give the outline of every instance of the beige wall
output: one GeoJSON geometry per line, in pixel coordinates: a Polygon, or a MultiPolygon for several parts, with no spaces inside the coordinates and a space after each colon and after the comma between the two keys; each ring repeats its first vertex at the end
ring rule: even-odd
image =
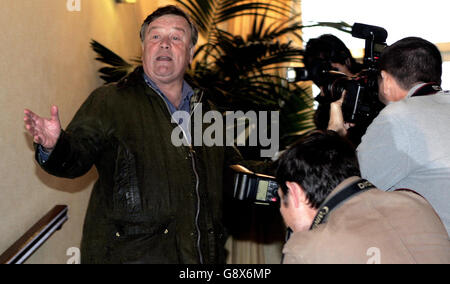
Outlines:
{"type": "Polygon", "coordinates": [[[81,11],[69,12],[66,7],[67,0],[18,0],[10,1],[2,0],[0,4],[0,94],[0,179],[1,183],[0,214],[0,254],[6,249],[56,204],[69,204],[69,221],[26,263],[65,263],[69,258],[66,254],[66,250],[71,247],[79,247],[82,226],[92,185],[96,178],[95,169],[84,177],[74,180],[62,179],[50,176],[42,171],[34,161],[31,139],[26,133],[23,124],[23,108],[29,108],[39,114],[48,116],[52,104],[59,106],[62,125],[66,127],[76,111],[91,91],[102,84],[97,72],[101,65],[94,60],[95,56],[89,45],[90,39],[95,39],[127,59],[140,55],[139,28],[146,15],[159,5],[170,3],[170,1],[138,0],[136,4],[116,4],[114,0],[81,0],[81,11]]]}

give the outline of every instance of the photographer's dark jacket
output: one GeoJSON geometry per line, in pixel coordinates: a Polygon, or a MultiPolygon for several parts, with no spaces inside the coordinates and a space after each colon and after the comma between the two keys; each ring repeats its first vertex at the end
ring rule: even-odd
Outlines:
{"type": "MultiPolygon", "coordinates": [[[[225,262],[224,249],[225,237],[222,224],[222,194],[224,166],[234,164],[242,159],[234,147],[175,147],[171,141],[171,134],[177,124],[172,123],[169,111],[163,98],[143,81],[142,68],[137,68],[132,74],[118,83],[102,87],[93,92],[79,110],[65,131],[63,131],[55,148],[47,161],[41,165],[48,173],[61,177],[76,178],[86,173],[94,164],[100,176],[94,186],[85,220],[81,249],[82,263],[221,263],[225,262]]],[[[201,94],[197,92],[191,99],[191,109],[195,100],[200,100],[201,94]]],[[[203,111],[208,111],[208,103],[203,103],[203,111]]]]}

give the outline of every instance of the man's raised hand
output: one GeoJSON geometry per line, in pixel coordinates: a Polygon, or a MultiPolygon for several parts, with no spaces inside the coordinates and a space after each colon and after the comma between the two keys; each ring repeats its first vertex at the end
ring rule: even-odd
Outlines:
{"type": "Polygon", "coordinates": [[[25,109],[24,112],[25,116],[24,117],[25,127],[32,136],[35,143],[42,145],[46,150],[52,150],[55,146],[57,142],[61,132],[61,125],[58,112],[58,108],[56,106],[52,106],[51,111],[51,118],[44,118],[34,113],[29,109],[25,109]]]}

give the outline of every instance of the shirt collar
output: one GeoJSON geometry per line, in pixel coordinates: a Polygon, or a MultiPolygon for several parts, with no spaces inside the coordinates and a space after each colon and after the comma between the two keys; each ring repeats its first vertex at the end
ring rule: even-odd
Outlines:
{"type": "Polygon", "coordinates": [[[427,83],[420,83],[414,86],[414,87],[410,89],[406,97],[407,98],[411,97],[416,91],[426,84],[427,83]]]}
{"type": "MultiPolygon", "coordinates": [[[[191,97],[194,95],[194,91],[190,85],[184,80],[183,82],[182,91],[182,97],[180,105],[180,109],[186,102],[190,102],[191,97]]],[[[143,76],[146,83],[150,86],[157,91],[167,99],[165,95],[156,84],[150,78],[145,72],[143,72],[143,76]]]]}

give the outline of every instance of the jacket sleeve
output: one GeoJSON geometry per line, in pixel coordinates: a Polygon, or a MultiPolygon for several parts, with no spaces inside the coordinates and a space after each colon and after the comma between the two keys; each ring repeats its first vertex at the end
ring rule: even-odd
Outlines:
{"type": "Polygon", "coordinates": [[[94,91],[79,109],[66,130],[62,130],[57,143],[47,161],[43,162],[40,159],[38,145],[35,144],[36,153],[35,156],[36,160],[43,169],[50,174],[60,177],[69,178],[74,178],[79,177],[88,172],[95,163],[99,156],[107,140],[108,127],[106,121],[106,110],[105,95],[98,91],[94,91]]]}

